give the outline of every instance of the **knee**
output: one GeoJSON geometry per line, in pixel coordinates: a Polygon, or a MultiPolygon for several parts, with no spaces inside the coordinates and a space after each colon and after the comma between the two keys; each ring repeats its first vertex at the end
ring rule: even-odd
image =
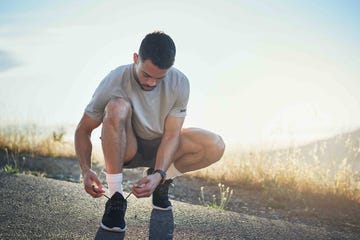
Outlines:
{"type": "Polygon", "coordinates": [[[220,160],[224,153],[225,149],[225,144],[220,135],[214,134],[214,135],[206,148],[208,149],[208,158],[211,163],[214,163],[220,160]]]}
{"type": "Polygon", "coordinates": [[[108,103],[105,108],[105,113],[103,121],[104,124],[110,124],[114,126],[125,123],[128,117],[131,117],[132,109],[131,111],[131,106],[129,102],[123,99],[119,98],[115,99],[111,99],[108,103]]]}

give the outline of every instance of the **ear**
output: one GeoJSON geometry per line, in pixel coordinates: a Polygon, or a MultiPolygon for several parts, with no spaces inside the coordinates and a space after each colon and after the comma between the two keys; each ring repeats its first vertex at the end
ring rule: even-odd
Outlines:
{"type": "Polygon", "coordinates": [[[138,62],[139,57],[137,53],[134,53],[133,56],[133,60],[136,65],[138,62]]]}

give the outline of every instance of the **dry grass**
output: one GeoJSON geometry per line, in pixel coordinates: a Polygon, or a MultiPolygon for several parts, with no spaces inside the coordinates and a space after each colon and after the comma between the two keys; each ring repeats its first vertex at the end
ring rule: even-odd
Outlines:
{"type": "Polygon", "coordinates": [[[4,152],[10,156],[7,157],[15,158],[23,154],[28,154],[33,157],[37,156],[62,157],[75,157],[75,154],[73,146],[71,142],[64,141],[65,132],[63,128],[59,128],[54,131],[45,131],[40,129],[35,125],[30,125],[28,126],[8,126],[0,128],[0,149],[4,152]]]}
{"type": "MultiPolygon", "coordinates": [[[[193,175],[201,177],[214,179],[217,181],[226,182],[260,189],[268,193],[269,197],[273,198],[277,201],[296,200],[302,200],[306,194],[311,193],[325,195],[333,195],[346,198],[360,203],[360,174],[349,165],[346,158],[336,163],[333,162],[327,165],[319,162],[315,151],[308,153],[303,153],[300,148],[290,148],[286,151],[281,151],[270,154],[264,151],[253,151],[249,153],[240,153],[235,150],[230,150],[226,152],[222,160],[215,164],[205,169],[193,173],[193,175]],[[312,154],[313,161],[305,161],[304,154],[312,154]]],[[[358,149],[353,150],[358,152],[358,149]]]]}
{"type": "MultiPolygon", "coordinates": [[[[192,173],[194,175],[214,180],[219,182],[235,184],[260,189],[268,193],[270,197],[278,201],[282,201],[288,199],[302,199],[305,193],[313,193],[326,195],[330,194],[343,197],[360,203],[360,177],[359,173],[353,170],[347,162],[346,158],[331,164],[325,165],[318,160],[319,149],[311,151],[312,157],[312,161],[305,161],[304,154],[301,149],[291,148],[285,151],[270,154],[264,151],[254,151],[247,153],[240,153],[236,148],[231,150],[227,150],[222,160],[215,164],[205,169],[192,173]]],[[[0,152],[6,155],[6,159],[14,162],[24,154],[31,155],[31,157],[41,156],[58,157],[65,157],[76,158],[73,143],[64,141],[65,132],[63,128],[59,128],[54,131],[45,131],[34,125],[22,127],[16,126],[9,126],[0,128],[0,152]]],[[[356,154],[360,153],[360,144],[352,144],[348,138],[345,142],[346,147],[356,154]]],[[[98,153],[94,153],[93,161],[101,162],[98,153]]],[[[318,148],[323,152],[327,150],[325,145],[318,148]]]]}

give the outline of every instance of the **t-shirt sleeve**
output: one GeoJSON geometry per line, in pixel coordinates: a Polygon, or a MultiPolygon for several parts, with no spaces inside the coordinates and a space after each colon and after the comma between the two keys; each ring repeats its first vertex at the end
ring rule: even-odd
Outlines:
{"type": "Polygon", "coordinates": [[[116,76],[113,72],[111,72],[103,79],[95,91],[93,95],[91,100],[85,109],[85,113],[91,118],[98,121],[102,121],[103,120],[105,108],[110,99],[113,97],[114,84],[116,76]]]}
{"type": "Polygon", "coordinates": [[[179,117],[185,117],[187,112],[187,106],[189,99],[190,89],[190,85],[188,80],[185,76],[178,87],[177,95],[178,95],[174,105],[169,114],[170,116],[179,117]]]}

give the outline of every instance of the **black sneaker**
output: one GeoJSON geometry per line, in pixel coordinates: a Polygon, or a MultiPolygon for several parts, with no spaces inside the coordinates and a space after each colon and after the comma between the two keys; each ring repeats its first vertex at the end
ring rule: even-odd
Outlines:
{"type": "Polygon", "coordinates": [[[124,219],[127,206],[127,202],[122,195],[118,192],[116,192],[106,203],[105,207],[105,211],[100,225],[103,229],[110,231],[119,232],[123,232],[126,230],[125,219],[124,219]]]}
{"type": "MultiPolygon", "coordinates": [[[[158,185],[156,189],[154,191],[152,195],[152,204],[154,209],[163,210],[170,210],[172,209],[172,205],[169,199],[168,193],[169,187],[173,181],[172,179],[168,179],[163,183],[158,185]]],[[[148,176],[149,175],[152,174],[154,170],[153,168],[149,168],[146,172],[148,176]]]]}

